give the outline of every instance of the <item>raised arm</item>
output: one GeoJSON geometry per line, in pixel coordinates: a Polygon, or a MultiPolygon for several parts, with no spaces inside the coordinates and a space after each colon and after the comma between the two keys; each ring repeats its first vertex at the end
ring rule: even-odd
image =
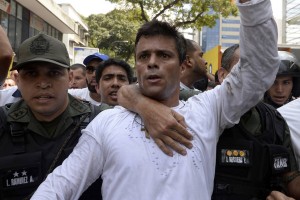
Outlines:
{"type": "Polygon", "coordinates": [[[9,68],[12,61],[13,55],[13,51],[11,47],[10,43],[6,34],[1,25],[0,28],[0,48],[1,46],[0,55],[0,64],[1,62],[0,71],[0,85],[2,85],[6,79],[9,68]]]}
{"type": "Polygon", "coordinates": [[[192,139],[192,135],[186,130],[186,125],[183,117],[179,114],[168,107],[156,101],[146,97],[142,95],[136,85],[129,85],[127,86],[123,86],[119,89],[118,94],[118,103],[124,107],[130,110],[139,114],[143,118],[148,133],[154,140],[161,150],[168,155],[171,156],[173,155],[172,150],[168,147],[170,147],[177,152],[183,155],[186,155],[186,150],[179,144],[183,144],[186,148],[192,148],[192,145],[190,141],[192,139]]]}
{"type": "Polygon", "coordinates": [[[277,27],[273,17],[272,9],[270,0],[254,0],[250,1],[240,1],[237,3],[240,13],[241,20],[240,33],[240,60],[233,68],[230,73],[222,83],[221,86],[215,88],[214,92],[209,97],[211,102],[216,101],[215,107],[217,116],[218,123],[220,127],[220,133],[225,128],[237,124],[241,116],[248,110],[259,102],[262,98],[266,90],[271,86],[275,79],[280,62],[277,50],[277,27]]]}

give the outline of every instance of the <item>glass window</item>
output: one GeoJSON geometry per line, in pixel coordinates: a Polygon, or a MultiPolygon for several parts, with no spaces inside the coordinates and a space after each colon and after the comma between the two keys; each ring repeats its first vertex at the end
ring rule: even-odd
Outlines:
{"type": "Polygon", "coordinates": [[[21,5],[19,4],[17,4],[17,18],[22,20],[22,11],[23,9],[21,5]]]}
{"type": "Polygon", "coordinates": [[[52,31],[51,36],[54,37],[55,37],[55,28],[52,27],[52,31]]]}
{"type": "Polygon", "coordinates": [[[27,9],[23,7],[22,18],[22,37],[21,41],[22,43],[25,39],[29,38],[29,31],[30,15],[30,11],[27,9]]]}
{"type": "Polygon", "coordinates": [[[16,17],[15,17],[11,15],[9,17],[9,21],[8,36],[9,39],[12,47],[14,51],[16,51],[15,44],[16,27],[16,17]]]}
{"type": "Polygon", "coordinates": [[[222,35],[222,37],[221,35],[222,39],[234,39],[239,40],[239,36],[237,35],[222,35]]]}
{"type": "Polygon", "coordinates": [[[61,32],[58,32],[58,40],[62,41],[63,35],[61,32]]]}
{"type": "Polygon", "coordinates": [[[43,20],[39,17],[36,15],[32,13],[31,12],[30,21],[30,26],[37,30],[39,30],[39,32],[43,31],[43,20]]]}
{"type": "Polygon", "coordinates": [[[18,19],[17,18],[16,31],[16,37],[15,48],[18,49],[21,43],[22,37],[22,21],[18,19]]]}
{"type": "Polygon", "coordinates": [[[222,31],[235,32],[239,32],[240,29],[239,28],[231,27],[222,27],[222,31]]]}
{"type": "MultiPolygon", "coordinates": [[[[16,4],[15,0],[11,0],[10,3],[8,1],[7,4],[10,5],[10,12],[8,14],[15,16],[16,16],[16,4]]],[[[7,10],[4,11],[8,12],[8,8],[7,10]]]]}
{"type": "Polygon", "coordinates": [[[223,19],[222,22],[222,23],[229,24],[240,24],[240,20],[227,19],[223,19]]]}
{"type": "Polygon", "coordinates": [[[47,34],[50,35],[51,35],[52,31],[52,29],[51,25],[48,25],[48,30],[47,34]]]}
{"type": "Polygon", "coordinates": [[[8,29],[8,14],[3,11],[0,10],[1,20],[1,25],[5,32],[7,33],[8,29]]]}
{"type": "Polygon", "coordinates": [[[48,28],[48,24],[44,21],[43,26],[43,32],[46,33],[47,33],[48,28]]]}

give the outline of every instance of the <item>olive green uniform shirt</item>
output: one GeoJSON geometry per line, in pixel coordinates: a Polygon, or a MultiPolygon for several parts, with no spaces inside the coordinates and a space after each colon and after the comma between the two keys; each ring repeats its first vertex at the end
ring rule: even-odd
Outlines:
{"type": "Polygon", "coordinates": [[[7,122],[15,122],[28,124],[26,128],[44,137],[49,138],[55,138],[63,134],[66,129],[73,123],[73,117],[85,114],[86,113],[90,113],[91,109],[88,103],[85,103],[77,99],[70,95],[68,95],[69,99],[68,105],[65,111],[59,116],[55,119],[50,122],[43,122],[39,121],[35,118],[27,105],[23,99],[11,105],[10,109],[8,111],[8,115],[7,122]]]}

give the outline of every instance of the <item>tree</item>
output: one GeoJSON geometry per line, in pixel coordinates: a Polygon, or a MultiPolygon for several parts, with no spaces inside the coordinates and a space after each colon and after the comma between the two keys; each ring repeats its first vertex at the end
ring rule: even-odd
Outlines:
{"type": "Polygon", "coordinates": [[[186,28],[195,28],[200,30],[202,26],[207,26],[212,27],[215,23],[216,19],[218,19],[220,14],[224,17],[231,15],[236,16],[238,11],[236,6],[232,2],[232,0],[109,0],[110,2],[119,4],[120,6],[128,9],[132,8],[136,11],[135,16],[139,16],[145,22],[149,21],[153,19],[158,19],[167,21],[177,27],[186,28]],[[215,12],[211,12],[212,9],[215,12]]]}
{"type": "Polygon", "coordinates": [[[121,58],[127,61],[132,57],[134,49],[134,45],[135,37],[137,30],[142,24],[142,20],[133,15],[138,12],[132,9],[130,10],[122,10],[116,9],[106,14],[90,15],[86,20],[89,30],[90,39],[89,42],[90,46],[99,48],[102,53],[106,53],[113,57],[121,58]]]}

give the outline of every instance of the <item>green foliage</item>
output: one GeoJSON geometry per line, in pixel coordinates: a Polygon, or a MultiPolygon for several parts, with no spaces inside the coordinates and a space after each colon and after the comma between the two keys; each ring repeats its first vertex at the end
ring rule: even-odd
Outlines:
{"type": "Polygon", "coordinates": [[[232,15],[237,16],[237,7],[233,4],[231,0],[109,0],[110,2],[118,4],[128,9],[133,8],[131,9],[139,10],[140,15],[135,15],[141,17],[144,22],[154,19],[165,20],[177,27],[186,28],[195,28],[200,30],[202,26],[207,26],[211,27],[215,24],[215,20],[219,18],[219,14],[225,17],[232,15]],[[214,12],[210,12],[211,8],[214,12]]]}
{"type": "Polygon", "coordinates": [[[120,10],[116,9],[106,14],[90,15],[86,20],[89,30],[90,38],[89,42],[89,46],[99,48],[101,53],[105,53],[111,56],[123,59],[129,61],[133,54],[134,50],[134,43],[135,37],[137,30],[142,24],[142,20],[136,17],[138,11],[134,10],[120,10]]]}
{"type": "Polygon", "coordinates": [[[134,63],[133,57],[135,36],[138,29],[144,22],[154,19],[165,20],[179,28],[194,28],[200,30],[202,26],[207,26],[211,27],[215,25],[215,21],[219,18],[219,15],[226,17],[230,15],[237,15],[238,11],[235,5],[231,3],[231,0],[109,0],[110,2],[120,4],[118,5],[124,9],[116,9],[106,14],[91,15],[85,19],[86,22],[89,28],[89,33],[90,37],[89,42],[89,46],[95,47],[100,49],[100,52],[110,55],[111,57],[115,57],[123,59],[131,63],[134,63]]]}

